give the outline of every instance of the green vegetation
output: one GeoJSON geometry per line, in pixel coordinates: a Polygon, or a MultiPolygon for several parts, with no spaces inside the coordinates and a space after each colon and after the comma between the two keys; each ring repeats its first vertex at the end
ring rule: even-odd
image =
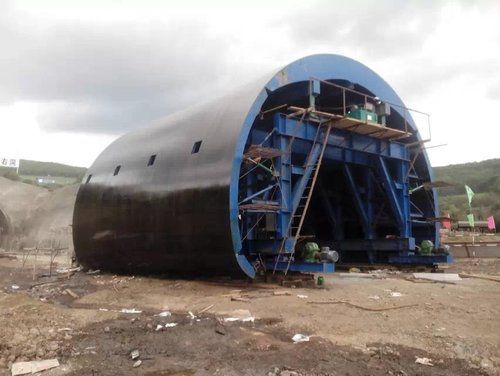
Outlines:
{"type": "Polygon", "coordinates": [[[28,160],[21,159],[20,164],[19,170],[19,174],[25,176],[43,176],[62,177],[78,179],[78,181],[81,181],[87,169],[83,167],[78,167],[57,163],[47,162],[43,162],[28,160]]]}
{"type": "Polygon", "coordinates": [[[20,176],[17,174],[16,169],[0,166],[0,176],[1,176],[14,181],[18,181],[21,180],[20,176]]]}
{"type": "Polygon", "coordinates": [[[77,167],[58,163],[48,162],[43,162],[20,159],[19,175],[15,169],[10,168],[0,167],[0,175],[14,181],[21,181],[30,184],[34,184],[37,177],[45,177],[49,176],[54,180],[56,186],[80,183],[87,169],[82,167],[77,167]]]}
{"type": "Polygon", "coordinates": [[[440,197],[440,208],[442,214],[449,212],[454,220],[466,220],[465,216],[469,209],[464,187],[466,183],[475,193],[472,203],[472,210],[477,220],[484,220],[492,214],[495,218],[496,223],[500,223],[500,159],[491,159],[486,161],[453,165],[434,168],[435,179],[444,181],[455,184],[453,187],[439,189],[440,197]]]}

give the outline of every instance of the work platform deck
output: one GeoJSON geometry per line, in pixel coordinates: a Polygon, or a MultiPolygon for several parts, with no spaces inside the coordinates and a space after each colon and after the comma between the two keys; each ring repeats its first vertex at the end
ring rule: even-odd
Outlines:
{"type": "Polygon", "coordinates": [[[352,118],[332,113],[314,110],[310,108],[303,108],[290,105],[289,110],[294,111],[291,116],[300,116],[306,112],[331,120],[332,127],[337,129],[346,130],[356,133],[380,139],[386,139],[395,140],[410,137],[412,133],[388,127],[380,124],[352,118]]]}

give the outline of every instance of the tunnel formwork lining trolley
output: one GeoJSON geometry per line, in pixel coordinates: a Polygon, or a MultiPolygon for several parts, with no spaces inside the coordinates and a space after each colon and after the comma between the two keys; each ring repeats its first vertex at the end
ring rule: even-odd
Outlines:
{"type": "Polygon", "coordinates": [[[439,248],[437,194],[432,185],[432,171],[420,136],[408,109],[390,87],[375,73],[356,61],[337,55],[313,55],[292,63],[267,80],[217,100],[168,117],[152,127],[125,135],[105,150],[89,170],[79,191],[74,214],[74,237],[77,256],[82,264],[95,268],[188,274],[223,274],[255,276],[256,271],[286,272],[290,271],[329,272],[334,270],[333,250],[338,251],[344,261],[357,261],[422,264],[451,261],[446,254],[418,254],[418,245],[428,239],[439,248]]]}

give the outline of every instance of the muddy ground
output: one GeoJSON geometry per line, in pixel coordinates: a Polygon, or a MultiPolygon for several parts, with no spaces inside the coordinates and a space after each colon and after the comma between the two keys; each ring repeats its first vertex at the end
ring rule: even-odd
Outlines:
{"type": "MultiPolygon", "coordinates": [[[[380,271],[370,274],[339,273],[326,276],[326,285],[322,288],[296,283],[285,287],[272,283],[220,280],[176,281],[163,277],[118,276],[104,273],[90,274],[79,272],[47,277],[49,256],[39,256],[34,278],[32,258],[21,269],[22,259],[18,254],[0,254],[0,367],[7,375],[13,362],[57,357],[61,365],[43,373],[47,375],[118,375],[130,374],[159,375],[498,375],[500,364],[500,283],[489,280],[466,278],[455,283],[435,283],[411,280],[411,274],[394,271],[380,271]],[[291,339],[296,333],[309,336],[309,341],[295,344],[291,339]],[[134,369],[130,353],[138,349],[141,364],[134,369]],[[416,358],[429,358],[432,366],[416,363],[416,358]],[[248,321],[226,321],[232,317],[248,321]],[[171,316],[158,316],[167,310],[171,316]]],[[[459,260],[447,272],[463,272],[494,276],[500,275],[500,260],[459,260]]],[[[63,255],[56,259],[56,268],[68,267],[67,257],[63,255]]]]}

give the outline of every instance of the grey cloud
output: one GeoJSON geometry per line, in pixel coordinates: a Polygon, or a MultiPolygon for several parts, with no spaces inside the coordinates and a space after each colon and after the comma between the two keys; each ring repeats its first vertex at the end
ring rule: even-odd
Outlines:
{"type": "MultiPolygon", "coordinates": [[[[428,60],[408,58],[401,62],[404,69],[394,75],[398,91],[404,94],[406,98],[410,100],[443,85],[452,80],[467,77],[480,81],[485,81],[497,74],[499,65],[498,61],[494,59],[483,61],[480,65],[474,62],[457,62],[447,65],[437,65],[428,60]]],[[[494,87],[491,87],[490,93],[494,92],[494,87]]]]}
{"type": "MultiPolygon", "coordinates": [[[[204,19],[177,19],[170,17],[170,22],[116,22],[112,23],[52,21],[46,24],[40,19],[12,10],[7,3],[0,0],[0,104],[22,100],[37,102],[40,106],[39,122],[45,131],[95,132],[119,134],[142,125],[178,109],[203,100],[214,92],[221,93],[231,86],[231,78],[258,76],[270,66],[275,67],[274,56],[267,50],[258,63],[234,62],[229,52],[236,42],[232,35],[213,35],[204,19]]],[[[455,75],[486,72],[485,66],[480,70],[458,64],[450,67],[435,66],[431,61],[416,61],[415,57],[426,39],[435,29],[444,2],[411,0],[401,1],[352,0],[348,2],[323,0],[299,10],[287,9],[283,11],[281,21],[270,24],[268,34],[272,39],[274,30],[284,31],[289,38],[290,49],[296,51],[313,46],[330,46],[329,51],[343,49],[360,50],[373,61],[396,57],[403,67],[402,72],[393,75],[404,93],[421,92],[421,86],[430,81],[452,79],[455,75]]],[[[461,5],[475,7],[479,4],[494,4],[463,1],[461,5]]],[[[254,54],[262,53],[257,45],[254,54]]],[[[499,71],[493,65],[489,70],[499,71]]],[[[265,37],[260,43],[265,46],[265,37]]]]}
{"type": "Polygon", "coordinates": [[[400,1],[394,0],[382,2],[375,0],[355,0],[348,2],[320,1],[314,10],[297,13],[287,25],[299,45],[330,45],[334,48],[343,47],[349,47],[353,49],[361,49],[367,56],[378,58],[395,54],[399,56],[405,53],[416,52],[425,41],[426,35],[435,29],[440,9],[443,3],[434,1],[400,1]]]}
{"type": "Polygon", "coordinates": [[[88,132],[120,133],[173,111],[178,107],[200,99],[223,84],[223,73],[227,67],[222,41],[206,37],[204,20],[194,20],[188,23],[174,20],[168,24],[162,23],[150,24],[126,23],[107,25],[76,23],[60,23],[48,25],[33,24],[33,20],[5,9],[0,18],[0,45],[5,46],[0,59],[0,101],[7,103],[18,100],[41,102],[42,112],[39,119],[42,127],[47,130],[70,130],[88,132]]]}

